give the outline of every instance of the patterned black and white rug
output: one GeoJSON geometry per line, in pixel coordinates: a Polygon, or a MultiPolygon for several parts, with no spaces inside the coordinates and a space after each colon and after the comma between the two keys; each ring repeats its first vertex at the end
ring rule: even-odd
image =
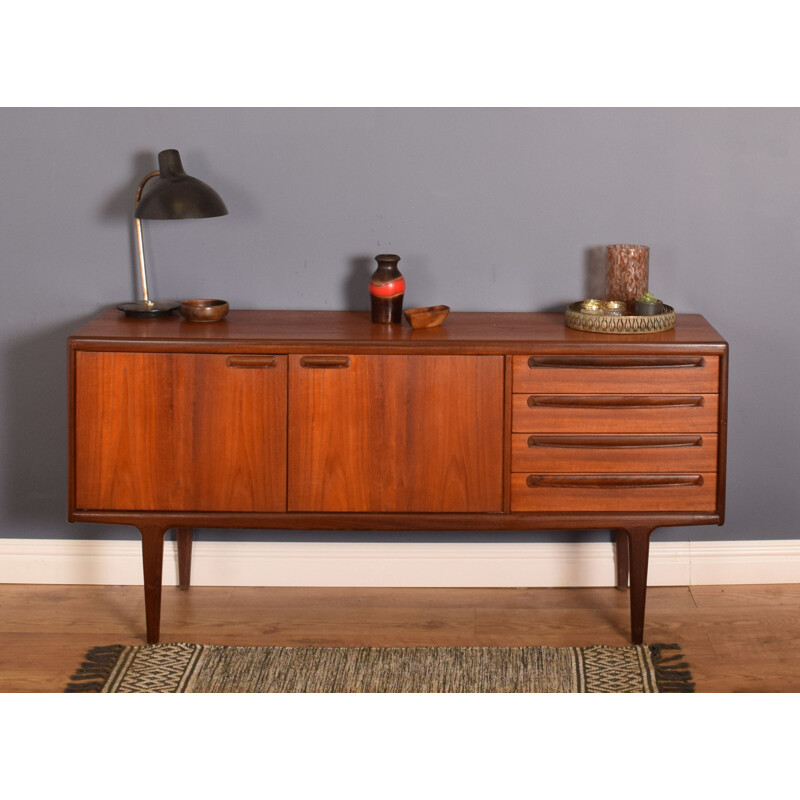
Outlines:
{"type": "Polygon", "coordinates": [[[115,645],[91,649],[65,691],[70,692],[136,693],[587,693],[633,693],[694,692],[691,676],[678,644],[574,647],[433,647],[359,648],[329,647],[245,647],[168,643],[143,646],[115,645]]]}

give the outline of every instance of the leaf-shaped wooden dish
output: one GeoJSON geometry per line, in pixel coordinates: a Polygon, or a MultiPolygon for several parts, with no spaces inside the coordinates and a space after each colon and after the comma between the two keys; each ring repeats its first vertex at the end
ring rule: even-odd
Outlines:
{"type": "Polygon", "coordinates": [[[426,328],[438,326],[442,324],[450,311],[450,307],[446,305],[436,305],[434,306],[409,309],[405,311],[405,316],[412,328],[426,328]]]}

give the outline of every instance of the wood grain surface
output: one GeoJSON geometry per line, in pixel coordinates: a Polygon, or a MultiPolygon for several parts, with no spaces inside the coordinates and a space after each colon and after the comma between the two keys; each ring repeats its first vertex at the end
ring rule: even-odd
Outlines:
{"type": "Polygon", "coordinates": [[[233,508],[243,511],[285,511],[286,403],[286,356],[278,356],[266,361],[230,363],[224,354],[81,352],[76,354],[75,401],[75,488],[77,508],[156,511],[219,511],[233,508]]]}
{"type": "Polygon", "coordinates": [[[718,395],[554,395],[514,394],[512,400],[513,432],[594,433],[716,433],[718,429],[718,395]]]}
{"type": "Polygon", "coordinates": [[[289,479],[289,511],[370,512],[486,512],[502,510],[503,482],[503,358],[495,356],[350,356],[346,367],[309,362],[303,356],[290,356],[289,479]]]}
{"type": "Polygon", "coordinates": [[[376,325],[371,323],[369,311],[243,310],[233,308],[225,320],[211,324],[191,324],[173,316],[151,319],[129,319],[115,309],[109,309],[79,329],[71,339],[85,347],[126,349],[140,347],[151,349],[179,347],[189,351],[202,351],[212,345],[236,352],[270,349],[290,351],[334,352],[352,349],[353,345],[379,352],[390,352],[394,349],[412,350],[461,349],[465,352],[513,353],[530,355],[531,342],[537,342],[543,353],[595,353],[608,355],[614,349],[623,352],[632,345],[640,352],[673,354],[687,345],[692,354],[720,354],[726,342],[700,314],[678,314],[675,329],[645,336],[590,334],[565,327],[563,313],[491,312],[461,312],[454,309],[441,327],[414,330],[408,324],[376,325]]]}
{"type": "Polygon", "coordinates": [[[719,381],[719,359],[714,357],[645,355],[634,357],[630,356],[536,357],[514,356],[513,361],[513,386],[515,392],[550,393],[616,393],[623,386],[626,393],[717,393],[719,381]]]}
{"type": "MultiPolygon", "coordinates": [[[[503,589],[397,589],[194,587],[189,593],[172,586],[164,592],[162,640],[238,645],[408,646],[523,646],[533,644],[554,646],[629,645],[628,594],[613,588],[503,589]]],[[[699,693],[769,692],[800,693],[800,584],[649,587],[646,642],[680,642],[699,693]]],[[[87,650],[100,644],[144,644],[142,586],[81,586],[0,585],[0,692],[62,692],[87,650]]]]}
{"type": "Polygon", "coordinates": [[[570,472],[650,472],[654,471],[675,472],[712,472],[716,470],[718,438],[715,434],[675,435],[668,434],[648,435],[625,435],[523,434],[511,435],[513,472],[538,471],[549,473],[570,472]]]}
{"type": "Polygon", "coordinates": [[[639,473],[630,475],[612,474],[583,474],[557,475],[514,473],[511,479],[511,512],[547,512],[570,511],[624,512],[713,511],[716,504],[716,475],[712,473],[705,474],[673,475],[669,473],[645,475],[639,473]]]}

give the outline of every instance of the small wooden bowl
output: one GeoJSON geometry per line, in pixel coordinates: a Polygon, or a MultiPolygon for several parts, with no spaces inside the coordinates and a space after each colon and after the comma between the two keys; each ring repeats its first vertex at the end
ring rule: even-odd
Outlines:
{"type": "Polygon", "coordinates": [[[179,310],[184,319],[191,322],[212,322],[219,321],[225,318],[229,311],[229,302],[217,299],[190,299],[182,302],[179,310]]]}
{"type": "Polygon", "coordinates": [[[443,323],[450,311],[450,307],[446,305],[435,305],[435,306],[415,308],[406,310],[405,316],[412,328],[426,328],[439,326],[443,323]]]}

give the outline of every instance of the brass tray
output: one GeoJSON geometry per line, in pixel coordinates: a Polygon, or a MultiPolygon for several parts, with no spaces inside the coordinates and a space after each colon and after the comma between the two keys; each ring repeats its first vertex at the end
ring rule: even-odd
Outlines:
{"type": "Polygon", "coordinates": [[[632,315],[620,316],[585,313],[581,311],[581,302],[577,302],[570,305],[565,312],[567,327],[587,332],[609,334],[645,334],[656,333],[672,329],[675,325],[675,311],[673,307],[665,304],[663,313],[649,316],[636,316],[632,315]]]}

